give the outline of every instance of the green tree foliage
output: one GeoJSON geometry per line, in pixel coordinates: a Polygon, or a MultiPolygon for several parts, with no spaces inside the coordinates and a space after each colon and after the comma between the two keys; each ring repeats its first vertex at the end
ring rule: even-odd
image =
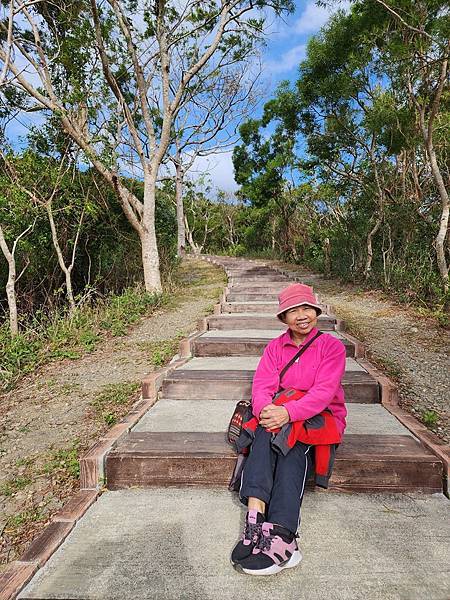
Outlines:
{"type": "Polygon", "coordinates": [[[439,0],[414,2],[406,0],[393,4],[379,0],[363,0],[353,3],[349,13],[338,12],[310,42],[295,86],[281,85],[273,99],[266,103],[262,119],[249,121],[241,126],[243,144],[236,149],[233,157],[237,181],[242,184],[241,197],[254,207],[268,207],[266,227],[272,227],[281,255],[289,259],[302,260],[317,268],[351,279],[365,278],[368,284],[391,289],[404,297],[443,303],[448,289],[448,173],[449,127],[448,56],[449,21],[445,3],[439,0]]]}

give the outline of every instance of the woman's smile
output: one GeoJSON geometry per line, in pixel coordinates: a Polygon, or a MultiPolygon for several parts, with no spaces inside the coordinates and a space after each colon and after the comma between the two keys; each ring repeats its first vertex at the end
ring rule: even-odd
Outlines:
{"type": "Polygon", "coordinates": [[[294,341],[301,342],[317,324],[318,316],[315,308],[307,305],[301,305],[301,306],[290,308],[284,315],[284,321],[291,331],[294,341]]]}

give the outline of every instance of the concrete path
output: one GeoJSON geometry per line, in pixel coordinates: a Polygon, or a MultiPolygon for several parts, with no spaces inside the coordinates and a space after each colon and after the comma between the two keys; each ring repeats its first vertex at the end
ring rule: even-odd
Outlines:
{"type": "Polygon", "coordinates": [[[306,494],[303,505],[300,545],[304,558],[299,567],[270,578],[253,578],[238,574],[229,564],[229,553],[239,534],[244,512],[231,494],[222,489],[176,489],[128,490],[106,493],[91,508],[67,540],[18,598],[24,599],[121,600],[244,600],[268,598],[278,600],[448,600],[450,588],[450,526],[447,500],[443,495],[425,496],[417,494],[373,495],[310,492],[306,494]]]}

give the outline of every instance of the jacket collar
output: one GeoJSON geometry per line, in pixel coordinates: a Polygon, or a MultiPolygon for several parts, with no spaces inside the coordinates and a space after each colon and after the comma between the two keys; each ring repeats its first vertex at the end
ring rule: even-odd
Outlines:
{"type": "Polygon", "coordinates": [[[309,341],[317,334],[318,330],[315,326],[301,344],[297,346],[297,345],[292,339],[291,334],[291,330],[288,328],[284,334],[282,334],[281,339],[282,345],[283,347],[289,345],[297,347],[295,348],[300,348],[309,341]]]}

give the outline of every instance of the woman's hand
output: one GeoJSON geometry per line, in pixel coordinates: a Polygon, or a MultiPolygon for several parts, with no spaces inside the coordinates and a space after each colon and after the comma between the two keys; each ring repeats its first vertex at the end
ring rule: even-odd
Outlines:
{"type": "Polygon", "coordinates": [[[289,422],[290,418],[287,409],[283,406],[278,406],[274,404],[269,404],[268,406],[264,407],[261,411],[259,420],[259,424],[263,427],[267,429],[275,429],[281,427],[285,424],[289,422]]]}

